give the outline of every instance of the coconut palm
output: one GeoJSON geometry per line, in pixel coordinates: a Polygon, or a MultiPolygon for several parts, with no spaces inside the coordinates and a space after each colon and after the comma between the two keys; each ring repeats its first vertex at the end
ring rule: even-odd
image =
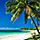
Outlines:
{"type": "MultiPolygon", "coordinates": [[[[33,22],[35,24],[35,26],[39,34],[39,31],[38,28],[37,28],[36,23],[34,22],[34,19],[32,18],[32,13],[35,14],[35,17],[37,17],[38,11],[37,10],[39,9],[39,3],[38,2],[34,2],[34,1],[29,2],[28,0],[10,0],[10,1],[8,1],[6,4],[7,5],[7,12],[11,12],[14,15],[11,17],[11,21],[14,21],[15,22],[18,17],[21,15],[21,13],[25,9],[25,17],[24,17],[24,21],[26,25],[27,20],[26,20],[28,18],[29,15],[31,18],[33,22]],[[33,12],[31,13],[31,12],[33,12]],[[37,14],[36,13],[37,13],[37,14]]],[[[38,17],[38,18],[40,18],[38,17]]]]}

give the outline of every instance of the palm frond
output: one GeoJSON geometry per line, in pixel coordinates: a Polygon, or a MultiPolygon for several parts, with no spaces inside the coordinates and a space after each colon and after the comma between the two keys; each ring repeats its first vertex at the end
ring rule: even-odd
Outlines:
{"type": "Polygon", "coordinates": [[[19,16],[23,10],[23,9],[18,8],[18,9],[14,14],[11,19],[12,22],[14,20],[15,21],[19,16]]]}
{"type": "MultiPolygon", "coordinates": [[[[21,13],[17,11],[21,9],[18,8],[25,9],[26,5],[27,5],[33,10],[31,11],[35,14],[35,18],[36,16],[37,18],[36,13],[39,8],[39,3],[36,3],[39,1],[35,0],[35,3],[34,0],[31,0],[31,2],[28,2],[28,0],[13,0],[15,1],[12,0],[10,2],[9,0],[6,4],[8,8],[7,11],[7,12],[11,12],[13,15],[11,19],[11,21],[15,19],[16,18],[18,18],[18,15],[21,13]]],[[[25,12],[25,16],[24,20],[25,18],[25,22],[26,24],[26,20],[27,18],[28,17],[26,13],[25,12]],[[26,16],[27,16],[27,17],[26,17],[26,16]]]]}

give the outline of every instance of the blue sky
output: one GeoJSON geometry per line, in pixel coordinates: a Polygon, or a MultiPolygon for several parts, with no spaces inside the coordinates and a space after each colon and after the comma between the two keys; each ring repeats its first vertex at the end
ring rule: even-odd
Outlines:
{"type": "MultiPolygon", "coordinates": [[[[15,23],[11,22],[10,21],[11,16],[12,16],[10,12],[10,14],[6,14],[6,5],[5,5],[7,1],[8,0],[0,0],[0,28],[33,28],[34,26],[33,22],[31,25],[31,19],[28,19],[28,21],[25,25],[24,22],[24,15],[25,11],[22,12],[22,13],[16,21],[15,23]]],[[[37,24],[37,20],[35,19],[36,24],[37,24]]]]}

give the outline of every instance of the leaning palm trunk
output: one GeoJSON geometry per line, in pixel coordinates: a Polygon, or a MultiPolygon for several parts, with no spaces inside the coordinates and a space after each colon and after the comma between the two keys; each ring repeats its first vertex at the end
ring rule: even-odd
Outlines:
{"type": "MultiPolygon", "coordinates": [[[[30,10],[32,9],[29,9],[33,7],[27,7],[28,11],[27,9],[28,12],[26,12],[28,16],[30,16],[34,24],[36,29],[37,29],[38,33],[40,34],[36,24],[30,13],[32,12],[30,10]]],[[[38,18],[38,17],[37,16],[37,18],[38,18]]],[[[38,21],[37,20],[37,22],[38,22],[38,21]]]]}
{"type": "Polygon", "coordinates": [[[37,31],[39,34],[40,37],[40,33],[37,26],[36,27],[36,22],[35,24],[34,20],[30,14],[30,16],[34,24],[36,29],[37,29],[37,31]]]}

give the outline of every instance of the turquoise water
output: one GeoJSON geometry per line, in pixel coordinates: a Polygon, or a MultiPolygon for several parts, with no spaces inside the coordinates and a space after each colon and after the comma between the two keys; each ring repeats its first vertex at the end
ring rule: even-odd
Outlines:
{"type": "Polygon", "coordinates": [[[23,31],[21,32],[0,32],[0,35],[5,35],[14,34],[18,34],[27,33],[31,31],[23,31]]]}

